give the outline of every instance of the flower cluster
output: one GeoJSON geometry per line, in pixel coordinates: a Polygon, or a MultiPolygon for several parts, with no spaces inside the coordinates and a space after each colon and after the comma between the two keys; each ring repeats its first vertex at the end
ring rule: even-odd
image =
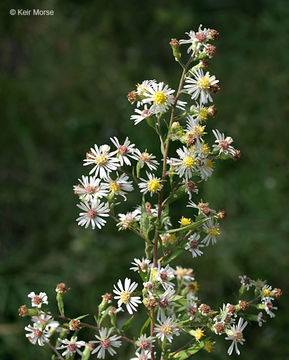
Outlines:
{"type": "Polygon", "coordinates": [[[122,141],[115,137],[110,138],[111,144],[95,145],[87,152],[84,165],[90,168],[89,174],[82,176],[73,191],[79,198],[78,207],[81,211],[76,223],[81,226],[101,229],[109,219],[114,220],[118,230],[133,231],[145,244],[145,256],[133,259],[130,269],[134,276],[139,275],[139,282],[129,278],[118,280],[110,292],[103,295],[94,317],[96,324],[87,323],[84,315],[74,318],[66,317],[64,313],[64,296],[68,289],[63,282],[57,285],[55,294],[60,315],[53,315],[48,309],[48,297],[43,291],[38,294],[31,292],[28,296],[31,300],[31,309],[24,305],[19,308],[19,316],[31,316],[33,324],[26,327],[27,337],[31,343],[50,347],[59,359],[75,358],[79,355],[82,360],[87,360],[94,355],[101,360],[108,355],[115,356],[123,342],[129,342],[134,348],[133,360],[177,359],[184,360],[201,350],[212,351],[215,340],[221,335],[230,342],[227,354],[240,353],[239,346],[246,342],[243,333],[249,321],[255,321],[260,327],[266,320],[266,315],[272,318],[277,307],[272,303],[283,294],[279,288],[273,288],[260,280],[254,281],[246,276],[240,276],[241,286],[238,299],[233,303],[225,303],[218,310],[200,300],[198,292],[199,286],[192,268],[171,265],[171,261],[185,253],[193,259],[203,255],[208,246],[215,245],[221,234],[220,222],[226,217],[226,210],[214,210],[209,203],[197,198],[200,184],[211,178],[217,160],[238,159],[241,153],[233,145],[233,139],[216,129],[209,130],[211,119],[216,115],[216,107],[212,104],[214,94],[219,91],[219,80],[208,71],[209,61],[217,49],[212,43],[218,36],[218,31],[201,27],[196,31],[187,32],[188,39],[178,40],[172,39],[170,43],[174,57],[182,69],[178,90],[171,89],[166,83],[153,80],[142,81],[128,95],[129,102],[135,106],[134,113],[130,118],[137,127],[142,122],[153,128],[159,140],[162,158],[158,158],[147,149],[140,150],[127,138],[122,141]],[[135,330],[132,339],[125,336],[125,329],[134,323],[135,315],[141,309],[146,312],[147,318],[138,335],[135,330]],[[123,210],[129,192],[133,192],[140,201],[136,207],[127,212],[123,210]],[[172,217],[171,207],[179,200],[185,205],[184,212],[176,219],[172,217]],[[83,327],[93,331],[93,340],[78,340],[83,327]],[[180,49],[183,45],[187,46],[188,61],[182,63],[180,49]],[[169,152],[170,141],[177,143],[175,151],[169,152]],[[177,337],[184,343],[180,348],[174,344],[177,337]],[[129,319],[123,324],[123,316],[129,319]]]}

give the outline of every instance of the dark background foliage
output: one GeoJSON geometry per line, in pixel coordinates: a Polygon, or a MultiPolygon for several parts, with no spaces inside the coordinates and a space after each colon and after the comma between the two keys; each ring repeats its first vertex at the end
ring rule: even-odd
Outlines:
{"type": "MultiPolygon", "coordinates": [[[[227,208],[228,216],[223,224],[222,238],[217,245],[208,249],[206,256],[193,261],[189,256],[183,258],[183,264],[193,267],[199,280],[201,298],[214,307],[226,301],[233,301],[238,287],[238,275],[245,274],[253,278],[267,279],[274,286],[283,288],[285,294],[278,303],[279,311],[277,317],[261,328],[255,325],[246,331],[246,346],[242,347],[240,359],[257,360],[264,358],[283,360],[289,357],[287,292],[288,284],[288,235],[289,229],[288,206],[288,110],[288,63],[289,5],[287,0],[151,1],[37,1],[0,2],[0,72],[1,130],[1,220],[2,230],[0,250],[0,358],[4,360],[50,358],[45,349],[31,346],[24,336],[25,319],[17,319],[17,308],[28,301],[27,292],[43,290],[48,292],[52,305],[56,282],[65,281],[71,289],[67,297],[67,314],[94,313],[101,294],[111,289],[116,280],[127,276],[129,262],[142,254],[142,243],[128,232],[116,232],[112,222],[102,232],[79,229],[75,222],[77,211],[72,186],[87,169],[82,167],[82,159],[90,146],[107,142],[109,136],[116,135],[123,139],[127,134],[141,148],[148,148],[157,153],[158,148],[150,129],[142,124],[135,128],[129,118],[133,110],[126,100],[126,93],[142,80],[154,78],[165,81],[175,88],[180,71],[172,56],[168,43],[171,37],[184,38],[184,32],[198,27],[200,23],[219,30],[218,51],[210,69],[221,82],[222,91],[216,96],[217,117],[209,123],[209,128],[215,127],[231,135],[242,152],[241,161],[218,164],[215,174],[202,188],[202,196],[215,208],[227,208]],[[54,9],[55,16],[9,16],[9,8],[29,8],[54,9]]],[[[214,353],[198,353],[197,359],[225,359],[228,342],[218,337],[214,353]]],[[[132,354],[124,346],[117,358],[126,359],[132,354]]],[[[127,206],[133,206],[135,198],[127,206]]]]}

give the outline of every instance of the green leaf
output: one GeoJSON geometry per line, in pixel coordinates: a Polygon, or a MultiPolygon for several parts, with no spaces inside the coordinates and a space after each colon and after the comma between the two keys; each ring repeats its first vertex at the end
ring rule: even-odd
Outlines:
{"type": "Polygon", "coordinates": [[[140,230],[141,232],[144,236],[146,240],[148,240],[149,228],[150,223],[147,214],[145,204],[145,198],[143,195],[142,202],[141,211],[140,226],[140,230]]]}
{"type": "Polygon", "coordinates": [[[198,227],[208,220],[210,218],[203,218],[203,219],[186,226],[180,228],[167,230],[163,231],[160,232],[162,233],[173,233],[183,231],[188,231],[198,227]]]}
{"type": "Polygon", "coordinates": [[[144,333],[149,325],[150,323],[150,319],[151,321],[150,317],[149,317],[144,324],[141,329],[141,334],[140,332],[141,335],[144,334],[144,333]]]}
{"type": "Polygon", "coordinates": [[[171,356],[171,358],[179,360],[183,360],[187,359],[192,355],[196,353],[204,347],[205,343],[202,341],[201,341],[193,344],[193,345],[186,349],[182,350],[174,355],[171,356]]]}
{"type": "Polygon", "coordinates": [[[130,323],[134,318],[134,316],[133,316],[127,320],[123,325],[122,327],[122,331],[124,331],[125,333],[125,331],[129,325],[130,323]]]}
{"type": "Polygon", "coordinates": [[[99,326],[101,326],[102,323],[108,314],[109,310],[110,312],[111,306],[109,306],[104,312],[100,318],[99,322],[99,326]]]}
{"type": "Polygon", "coordinates": [[[80,320],[90,315],[88,314],[84,314],[86,315],[82,315],[74,319],[76,320],[80,320]]]}

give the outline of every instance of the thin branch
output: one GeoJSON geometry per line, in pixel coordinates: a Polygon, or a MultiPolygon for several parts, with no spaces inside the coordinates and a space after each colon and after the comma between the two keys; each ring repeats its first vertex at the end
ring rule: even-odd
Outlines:
{"type": "Polygon", "coordinates": [[[65,360],[55,347],[49,342],[46,343],[49,345],[49,346],[57,356],[59,358],[57,359],[64,360],[65,360]]]}

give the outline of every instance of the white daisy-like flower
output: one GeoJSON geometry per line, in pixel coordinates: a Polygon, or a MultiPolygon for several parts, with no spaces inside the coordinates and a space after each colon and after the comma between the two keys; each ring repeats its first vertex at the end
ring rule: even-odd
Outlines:
{"type": "Polygon", "coordinates": [[[137,311],[138,304],[141,303],[140,297],[138,296],[132,296],[132,294],[137,287],[139,285],[135,282],[131,283],[131,279],[127,278],[126,277],[123,287],[121,280],[119,280],[117,284],[119,286],[114,285],[114,289],[113,292],[117,295],[113,297],[118,300],[118,307],[121,307],[124,303],[128,311],[131,314],[133,314],[133,311],[137,311]]]}
{"type": "Polygon", "coordinates": [[[136,343],[135,343],[138,348],[138,350],[144,353],[151,350],[151,348],[153,345],[155,340],[154,339],[152,336],[148,336],[144,334],[137,339],[136,343]]]}
{"type": "Polygon", "coordinates": [[[76,353],[79,353],[77,354],[82,355],[82,351],[78,348],[80,348],[86,345],[87,344],[83,341],[77,341],[77,337],[74,337],[70,339],[72,340],[64,339],[60,339],[59,337],[58,341],[62,343],[62,345],[56,348],[59,350],[64,350],[62,353],[63,357],[67,355],[68,357],[72,356],[76,353]]]}
{"type": "Polygon", "coordinates": [[[240,276],[242,275],[239,276],[239,277],[241,285],[243,285],[247,291],[254,285],[254,281],[253,281],[248,277],[245,275],[240,276]]]}
{"type": "Polygon", "coordinates": [[[170,281],[175,278],[175,272],[173,268],[168,265],[166,265],[163,269],[160,262],[158,262],[158,267],[156,268],[152,268],[150,277],[150,281],[156,281],[160,283],[166,291],[167,288],[172,288],[176,285],[170,281]]]}
{"type": "Polygon", "coordinates": [[[42,328],[42,326],[38,323],[34,323],[33,326],[29,325],[25,327],[25,329],[28,333],[25,335],[32,344],[35,345],[37,342],[39,346],[44,346],[46,342],[48,342],[49,341],[48,332],[47,330],[42,328]]]}
{"type": "Polygon", "coordinates": [[[185,250],[189,250],[191,253],[193,258],[200,256],[203,254],[203,253],[204,252],[199,249],[205,246],[204,245],[199,243],[200,235],[195,233],[189,237],[188,240],[189,240],[187,244],[186,245],[185,250]]]}
{"type": "Polygon", "coordinates": [[[212,160],[208,158],[202,159],[202,158],[198,161],[197,165],[197,169],[200,174],[200,176],[203,180],[207,181],[208,178],[213,174],[214,168],[214,164],[212,160]]]}
{"type": "Polygon", "coordinates": [[[147,105],[145,105],[143,109],[140,109],[136,108],[135,110],[135,114],[131,115],[130,119],[134,121],[134,125],[136,125],[145,119],[148,118],[153,115],[150,109],[147,109],[147,105]]]}
{"type": "Polygon", "coordinates": [[[129,359],[132,360],[150,360],[151,358],[151,351],[149,351],[145,350],[147,351],[140,351],[142,352],[136,351],[135,356],[136,354],[136,357],[129,359]]]}
{"type": "Polygon", "coordinates": [[[202,29],[202,25],[200,25],[198,31],[199,32],[191,31],[185,33],[189,36],[189,39],[183,39],[179,40],[180,45],[187,44],[191,45],[187,48],[187,53],[197,51],[199,50],[203,43],[207,41],[207,37],[208,37],[210,33],[210,29],[206,28],[202,29]]]}
{"type": "Polygon", "coordinates": [[[194,71],[189,71],[190,77],[185,78],[186,85],[184,85],[184,90],[189,94],[191,94],[191,98],[197,100],[199,97],[200,104],[205,104],[209,101],[212,102],[213,100],[211,96],[210,91],[211,86],[216,84],[220,81],[216,79],[214,75],[212,77],[207,71],[204,75],[203,69],[194,69],[194,71]]]}
{"type": "Polygon", "coordinates": [[[158,305],[157,319],[158,321],[163,320],[167,317],[165,316],[172,315],[173,313],[172,309],[170,309],[171,304],[172,305],[175,298],[175,290],[169,287],[165,291],[160,297],[159,301],[158,302],[159,307],[158,305]]]}
{"type": "Polygon", "coordinates": [[[152,154],[150,154],[146,151],[142,152],[140,152],[137,148],[135,152],[136,158],[136,160],[138,160],[140,164],[141,168],[143,168],[146,164],[150,170],[156,170],[159,163],[156,159],[156,156],[152,154]]]}
{"type": "Polygon", "coordinates": [[[205,107],[201,104],[196,103],[196,104],[191,106],[190,111],[191,113],[192,111],[191,117],[199,122],[203,122],[207,120],[209,115],[212,114],[212,108],[209,108],[205,107]]]}
{"type": "Polygon", "coordinates": [[[125,230],[129,228],[132,224],[134,221],[138,221],[140,218],[140,213],[138,209],[134,210],[125,214],[118,214],[119,220],[120,221],[116,224],[119,228],[119,230],[125,230]]]}
{"type": "Polygon", "coordinates": [[[232,325],[230,329],[225,331],[226,332],[228,336],[224,339],[233,341],[228,350],[228,354],[231,355],[235,347],[236,354],[240,355],[240,352],[237,345],[239,342],[242,346],[245,341],[245,340],[243,336],[243,331],[247,325],[247,321],[245,321],[245,323],[243,318],[239,318],[238,324],[236,325],[232,325]]]}
{"type": "Polygon", "coordinates": [[[129,269],[132,270],[136,272],[140,270],[143,272],[146,272],[148,269],[150,264],[150,260],[144,258],[140,259],[135,258],[133,262],[130,264],[135,265],[129,269]]]}
{"type": "Polygon", "coordinates": [[[168,317],[159,322],[159,324],[155,326],[156,337],[158,338],[162,341],[164,341],[165,337],[171,344],[174,335],[179,336],[180,334],[179,328],[177,323],[176,322],[174,317],[168,317]]]}
{"type": "Polygon", "coordinates": [[[100,228],[105,225],[106,221],[103,217],[108,217],[109,215],[109,209],[107,205],[108,204],[101,203],[99,199],[93,199],[91,203],[89,203],[85,201],[77,205],[77,207],[84,211],[79,213],[79,217],[75,220],[77,221],[78,225],[83,226],[86,228],[88,228],[90,224],[94,230],[97,226],[100,230],[100,228]]]}
{"type": "Polygon", "coordinates": [[[134,156],[135,148],[135,144],[131,144],[127,136],[122,146],[117,138],[118,137],[112,137],[114,138],[110,138],[111,142],[114,144],[117,149],[114,153],[116,154],[121,166],[123,166],[125,164],[129,166],[131,165],[131,162],[129,158],[135,158],[134,156]]]}
{"type": "Polygon", "coordinates": [[[42,308],[40,307],[44,304],[48,305],[48,298],[46,293],[44,292],[40,292],[39,294],[35,294],[35,292],[30,292],[28,295],[29,298],[31,298],[32,307],[42,308]]]}
{"type": "Polygon", "coordinates": [[[142,178],[140,179],[141,181],[138,185],[140,189],[140,191],[144,193],[145,194],[149,191],[151,196],[156,193],[160,191],[162,188],[162,184],[161,179],[154,176],[153,174],[146,172],[148,179],[144,179],[142,178]]]}
{"type": "Polygon", "coordinates": [[[129,177],[124,174],[120,174],[122,175],[116,178],[118,179],[114,180],[108,176],[104,185],[107,190],[108,188],[108,190],[116,195],[121,195],[126,201],[126,192],[130,192],[134,189],[132,183],[133,185],[133,181],[129,181],[129,177]]]}
{"type": "Polygon", "coordinates": [[[212,131],[214,135],[216,138],[215,143],[217,143],[213,145],[213,151],[218,151],[220,155],[221,153],[225,153],[223,154],[227,155],[229,154],[233,156],[235,155],[235,149],[230,145],[233,141],[234,140],[230,137],[225,137],[225,135],[224,134],[219,132],[217,129],[212,131]]]}
{"type": "Polygon", "coordinates": [[[146,88],[144,93],[142,94],[145,98],[141,101],[145,104],[146,103],[152,104],[150,108],[150,110],[153,114],[157,114],[165,112],[174,102],[175,100],[173,96],[172,98],[172,94],[176,91],[171,89],[166,85],[162,82],[158,83],[154,82],[151,82],[146,88]]]}
{"type": "Polygon", "coordinates": [[[105,188],[100,179],[96,178],[96,176],[82,176],[82,179],[78,179],[78,180],[80,184],[73,187],[75,193],[79,196],[81,200],[84,200],[88,202],[93,200],[95,198],[100,198],[108,196],[108,192],[105,188]]]}
{"type": "Polygon", "coordinates": [[[206,236],[201,242],[207,246],[208,246],[211,242],[213,246],[216,242],[216,238],[220,235],[220,231],[219,224],[216,222],[211,218],[204,224],[203,223],[203,228],[207,234],[206,236]]]}
{"type": "Polygon", "coordinates": [[[193,273],[193,269],[189,268],[184,268],[180,266],[177,266],[175,272],[176,277],[177,275],[177,279],[187,282],[187,283],[190,282],[194,281],[195,277],[194,279],[193,273]]]}
{"type": "Polygon", "coordinates": [[[205,125],[200,125],[197,119],[196,119],[190,115],[189,116],[188,114],[186,123],[187,127],[186,129],[189,134],[193,135],[196,140],[202,140],[202,137],[205,133],[205,125]]]}
{"type": "Polygon", "coordinates": [[[41,326],[41,327],[45,326],[45,330],[48,330],[48,337],[52,336],[50,335],[55,331],[60,331],[60,326],[59,322],[54,320],[53,317],[42,312],[37,316],[32,316],[32,322],[37,324],[41,326]]]}
{"type": "Polygon", "coordinates": [[[266,299],[262,300],[262,301],[264,305],[264,308],[266,312],[270,317],[270,318],[274,318],[275,316],[275,315],[272,311],[272,310],[276,310],[279,309],[275,306],[272,305],[274,304],[270,301],[266,299]]]}
{"type": "Polygon", "coordinates": [[[122,338],[120,336],[114,335],[110,336],[112,329],[105,328],[101,328],[99,331],[99,335],[94,336],[98,339],[94,341],[90,341],[90,343],[95,343],[99,345],[90,353],[92,354],[97,353],[97,358],[104,359],[106,354],[106,350],[112,356],[116,354],[116,352],[113,348],[119,348],[121,345],[121,341],[118,341],[122,338]]]}
{"type": "Polygon", "coordinates": [[[196,171],[196,161],[195,154],[190,151],[189,149],[184,146],[183,149],[180,148],[176,150],[176,151],[179,156],[179,158],[172,158],[168,160],[168,163],[176,168],[175,170],[179,177],[185,177],[186,181],[188,181],[193,175],[196,171]]]}
{"type": "Polygon", "coordinates": [[[98,147],[95,143],[94,148],[91,148],[87,155],[86,159],[84,159],[84,166],[93,165],[93,167],[89,174],[95,173],[95,176],[99,176],[101,179],[105,179],[110,172],[115,170],[119,167],[120,163],[119,164],[119,159],[114,156],[115,153],[110,153],[110,146],[104,145],[98,147]]]}
{"type": "Polygon", "coordinates": [[[145,93],[147,93],[147,89],[152,85],[150,84],[157,84],[156,80],[152,79],[154,80],[144,80],[141,84],[137,84],[137,89],[136,91],[137,95],[141,97],[144,96],[145,93]]]}

